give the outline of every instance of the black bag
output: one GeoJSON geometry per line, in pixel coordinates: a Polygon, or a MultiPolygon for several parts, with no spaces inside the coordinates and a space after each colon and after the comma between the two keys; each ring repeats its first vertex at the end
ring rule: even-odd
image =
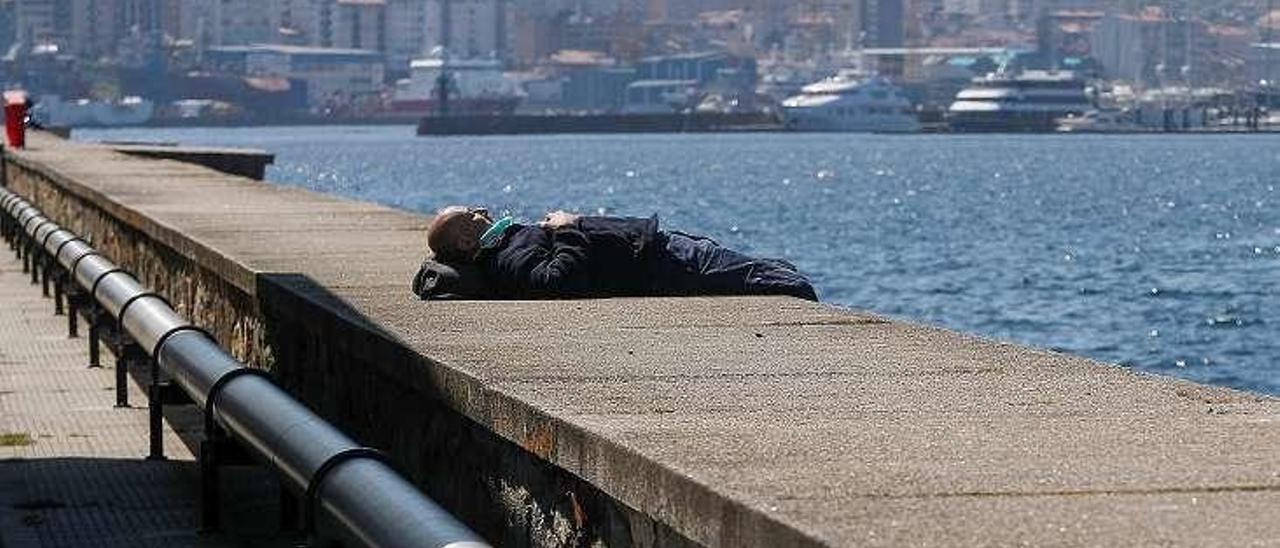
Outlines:
{"type": "Polygon", "coordinates": [[[482,272],[473,265],[465,264],[461,265],[444,263],[428,257],[424,262],[415,276],[412,285],[413,292],[423,300],[458,299],[490,299],[492,294],[482,272]]]}

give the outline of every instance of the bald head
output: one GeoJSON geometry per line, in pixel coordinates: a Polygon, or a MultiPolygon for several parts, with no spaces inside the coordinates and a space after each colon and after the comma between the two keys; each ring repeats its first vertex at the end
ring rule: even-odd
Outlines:
{"type": "Polygon", "coordinates": [[[493,224],[486,211],[459,206],[449,206],[438,211],[428,226],[427,243],[433,253],[441,260],[455,262],[464,262],[471,261],[479,250],[480,236],[493,224]]]}

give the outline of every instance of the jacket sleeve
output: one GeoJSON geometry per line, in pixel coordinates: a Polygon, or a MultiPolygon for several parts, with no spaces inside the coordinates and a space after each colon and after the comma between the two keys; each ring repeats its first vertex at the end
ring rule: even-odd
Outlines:
{"type": "Polygon", "coordinates": [[[584,232],[575,227],[564,227],[551,231],[551,248],[541,248],[534,259],[527,275],[528,288],[535,296],[554,297],[583,296],[592,292],[588,252],[589,241],[584,232]]]}
{"type": "Polygon", "coordinates": [[[525,299],[585,296],[593,292],[588,249],[590,241],[580,226],[575,225],[552,231],[533,226],[514,226],[505,233],[501,244],[489,252],[482,251],[480,260],[489,283],[495,294],[503,298],[525,299]]]}

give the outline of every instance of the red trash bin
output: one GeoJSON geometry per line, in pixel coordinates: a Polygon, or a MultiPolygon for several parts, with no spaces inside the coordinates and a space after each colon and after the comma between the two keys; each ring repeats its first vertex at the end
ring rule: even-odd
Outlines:
{"type": "Polygon", "coordinates": [[[5,126],[6,135],[9,146],[16,148],[23,148],[25,144],[25,125],[27,96],[24,92],[16,91],[5,91],[4,96],[4,104],[5,126]]]}

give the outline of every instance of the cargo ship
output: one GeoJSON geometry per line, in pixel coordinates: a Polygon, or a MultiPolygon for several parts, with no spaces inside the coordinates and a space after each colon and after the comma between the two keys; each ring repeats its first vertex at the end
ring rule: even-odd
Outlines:
{"type": "Polygon", "coordinates": [[[452,114],[503,115],[512,113],[526,95],[516,82],[504,75],[501,62],[496,59],[456,59],[449,55],[441,48],[436,48],[429,57],[410,61],[410,77],[397,82],[387,108],[393,113],[425,115],[440,112],[441,81],[447,83],[447,110],[452,114]]]}

